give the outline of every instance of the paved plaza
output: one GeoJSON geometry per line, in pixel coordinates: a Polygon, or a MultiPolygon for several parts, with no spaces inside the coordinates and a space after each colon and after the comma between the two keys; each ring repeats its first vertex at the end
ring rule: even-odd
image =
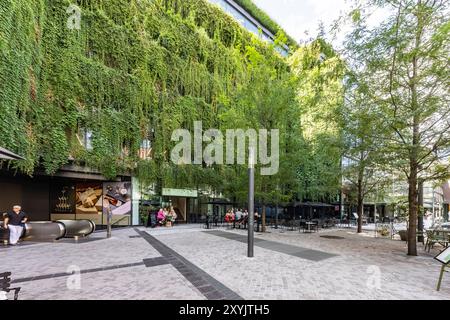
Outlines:
{"type": "Polygon", "coordinates": [[[107,240],[105,232],[97,232],[88,238],[77,241],[70,239],[49,243],[23,243],[16,247],[0,247],[0,272],[11,271],[14,286],[22,287],[19,299],[112,299],[116,300],[145,299],[315,299],[450,299],[450,276],[445,274],[440,293],[435,290],[441,265],[432,257],[439,252],[437,247],[427,254],[419,243],[419,257],[406,256],[406,244],[400,241],[374,237],[370,231],[357,236],[352,229],[333,229],[311,234],[271,229],[265,234],[255,233],[255,258],[247,258],[246,231],[221,228],[210,230],[202,229],[200,225],[183,225],[172,228],[147,229],[142,227],[113,230],[113,237],[107,240]]]}

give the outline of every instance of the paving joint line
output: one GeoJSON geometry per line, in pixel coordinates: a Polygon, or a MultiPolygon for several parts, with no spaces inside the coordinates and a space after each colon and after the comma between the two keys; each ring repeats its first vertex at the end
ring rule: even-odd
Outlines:
{"type": "MultiPolygon", "coordinates": [[[[61,272],[56,273],[51,274],[34,276],[15,279],[11,281],[12,284],[19,283],[34,281],[43,280],[54,278],[65,277],[72,275],[76,273],[61,272]]],[[[120,265],[91,268],[91,269],[80,270],[80,274],[84,274],[111,270],[127,268],[138,266],[145,266],[145,262],[143,261],[141,262],[131,263],[120,265]]]]}
{"type": "Polygon", "coordinates": [[[176,269],[182,274],[184,278],[188,281],[202,294],[208,299],[219,300],[227,299],[228,300],[243,300],[242,297],[200,268],[154,237],[146,232],[135,228],[134,230],[155,249],[176,269]]]}
{"type": "MultiPolygon", "coordinates": [[[[338,255],[326,252],[287,244],[270,240],[258,239],[258,241],[254,241],[254,245],[261,248],[296,257],[316,262],[320,261],[337,256],[338,255]]],[[[231,240],[243,243],[247,243],[247,238],[246,236],[229,232],[217,230],[212,231],[203,231],[204,233],[231,240]]]]}

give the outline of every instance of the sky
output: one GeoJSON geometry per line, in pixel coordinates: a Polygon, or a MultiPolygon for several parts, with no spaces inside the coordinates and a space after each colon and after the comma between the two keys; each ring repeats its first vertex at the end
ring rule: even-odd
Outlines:
{"type": "MultiPolygon", "coordinates": [[[[312,37],[316,36],[318,32],[320,22],[322,22],[327,31],[331,24],[343,14],[347,12],[351,9],[353,1],[349,0],[252,0],[256,5],[267,13],[274,20],[292,37],[297,41],[306,41],[312,37]]],[[[339,46],[343,40],[343,33],[335,39],[328,38],[334,45],[339,46]]],[[[375,23],[382,20],[385,13],[380,12],[373,18],[375,23]]]]}

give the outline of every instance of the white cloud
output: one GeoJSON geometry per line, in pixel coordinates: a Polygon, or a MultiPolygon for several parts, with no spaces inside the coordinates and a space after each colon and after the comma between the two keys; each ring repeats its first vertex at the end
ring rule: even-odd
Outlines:
{"type": "Polygon", "coordinates": [[[288,34],[292,36],[297,41],[306,39],[305,30],[310,35],[316,35],[320,22],[324,22],[325,28],[332,24],[334,20],[338,18],[342,11],[350,7],[346,0],[254,0],[255,4],[266,12],[272,18],[284,28],[288,34]]]}

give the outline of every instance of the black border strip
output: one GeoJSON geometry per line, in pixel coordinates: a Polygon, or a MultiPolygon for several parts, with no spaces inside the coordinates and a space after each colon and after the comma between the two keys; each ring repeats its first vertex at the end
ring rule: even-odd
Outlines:
{"type": "Polygon", "coordinates": [[[196,266],[179,254],[146,232],[135,228],[135,231],[152,246],[170,263],[209,300],[243,300],[243,298],[220,282],[218,281],[203,270],[196,266]]]}

